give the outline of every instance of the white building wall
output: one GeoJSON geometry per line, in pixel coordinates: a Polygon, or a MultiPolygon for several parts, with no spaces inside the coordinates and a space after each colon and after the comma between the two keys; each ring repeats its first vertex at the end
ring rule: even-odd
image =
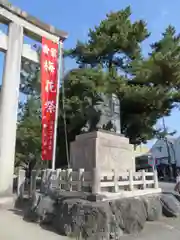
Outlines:
{"type": "Polygon", "coordinates": [[[178,137],[176,141],[174,147],[175,145],[176,159],[176,166],[179,167],[180,167],[180,137],[178,137]]]}
{"type": "MultiPolygon", "coordinates": [[[[158,159],[156,160],[161,159],[160,162],[158,160],[158,165],[161,161],[161,163],[168,164],[168,153],[166,143],[164,140],[157,140],[155,144],[154,144],[150,150],[151,155],[152,153],[153,158],[158,159]]],[[[176,161],[176,154],[175,145],[174,145],[170,142],[168,142],[170,153],[171,158],[171,162],[173,165],[176,161]]]]}

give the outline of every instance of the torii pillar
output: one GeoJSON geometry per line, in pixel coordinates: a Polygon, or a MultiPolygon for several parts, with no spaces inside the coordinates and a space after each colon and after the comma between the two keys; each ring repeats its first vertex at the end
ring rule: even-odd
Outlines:
{"type": "Polygon", "coordinates": [[[23,43],[24,34],[35,39],[36,40],[41,41],[41,37],[43,36],[53,41],[58,42],[67,38],[67,33],[56,29],[52,26],[45,24],[18,8],[2,0],[0,0],[0,20],[9,26],[9,32],[8,36],[2,33],[0,35],[0,50],[6,52],[1,92],[0,97],[0,196],[9,196],[12,194],[13,178],[14,168],[15,152],[16,134],[17,116],[19,93],[21,62],[21,57],[32,61],[38,63],[39,59],[37,53],[28,45],[23,43]]]}

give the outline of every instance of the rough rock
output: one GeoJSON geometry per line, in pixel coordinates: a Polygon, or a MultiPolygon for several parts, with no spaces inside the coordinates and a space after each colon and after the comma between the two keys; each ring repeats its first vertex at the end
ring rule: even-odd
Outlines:
{"type": "Polygon", "coordinates": [[[56,200],[58,199],[77,198],[87,200],[87,199],[90,194],[85,192],[76,192],[64,191],[53,189],[49,189],[46,194],[47,195],[51,197],[51,198],[56,200]]]}
{"type": "MultiPolygon", "coordinates": [[[[86,194],[68,192],[59,194],[57,191],[57,193],[49,191],[47,195],[35,194],[34,198],[32,199],[28,209],[24,213],[24,220],[38,222],[41,224],[48,224],[61,234],[69,236],[78,237],[82,236],[83,238],[90,239],[101,238],[109,234],[109,225],[111,221],[110,215],[112,214],[109,208],[109,204],[104,202],[99,203],[95,202],[91,202],[86,200],[87,197],[86,194]]],[[[122,230],[118,228],[117,232],[119,233],[122,230]]]]}
{"type": "Polygon", "coordinates": [[[109,214],[111,214],[108,208],[108,203],[102,203],[100,204],[87,201],[88,200],[77,199],[64,199],[60,200],[57,206],[56,211],[56,217],[54,218],[53,225],[56,230],[61,234],[68,236],[75,237],[80,237],[80,236],[84,239],[92,238],[93,237],[97,237],[97,235],[106,235],[109,231],[108,225],[109,221],[109,214]]]}
{"type": "Polygon", "coordinates": [[[92,202],[101,201],[107,197],[101,194],[90,194],[87,196],[87,200],[92,202]]]}
{"type": "Polygon", "coordinates": [[[67,199],[79,198],[77,199],[87,199],[87,197],[86,193],[82,193],[78,192],[74,193],[70,192],[62,192],[58,190],[57,191],[53,189],[49,189],[46,193],[46,194],[36,192],[33,197],[29,200],[28,207],[25,208],[24,213],[24,219],[28,221],[38,222],[38,221],[42,223],[51,223],[53,218],[54,217],[56,208],[58,204],[56,203],[60,200],[67,199]]]}
{"type": "MultiPolygon", "coordinates": [[[[109,201],[100,201],[94,202],[94,198],[100,197],[84,193],[72,192],[63,192],[50,190],[44,194],[35,194],[27,211],[25,211],[24,218],[25,220],[38,222],[41,224],[48,224],[59,233],[67,236],[85,239],[119,239],[124,233],[139,233],[143,228],[146,220],[152,221],[154,220],[158,220],[161,215],[162,208],[159,199],[154,197],[134,198],[127,198],[109,201]]],[[[168,201],[165,194],[161,199],[161,203],[165,204],[168,201]]],[[[174,196],[174,199],[178,202],[174,196]]]]}
{"type": "Polygon", "coordinates": [[[40,200],[38,205],[36,209],[36,212],[38,216],[41,223],[46,224],[51,224],[54,218],[56,213],[55,214],[56,208],[56,200],[51,198],[50,196],[43,196],[40,200]]]}
{"type": "Polygon", "coordinates": [[[145,207],[145,206],[142,200],[137,198],[129,198],[125,199],[121,199],[114,201],[111,202],[110,205],[112,212],[115,216],[116,217],[116,221],[121,229],[126,233],[135,233],[140,232],[143,228],[147,218],[147,213],[145,207]]]}
{"type": "Polygon", "coordinates": [[[178,182],[175,186],[174,191],[178,193],[180,193],[180,182],[178,182]]]}
{"type": "Polygon", "coordinates": [[[145,222],[147,218],[147,214],[146,209],[144,203],[141,199],[130,198],[128,199],[121,199],[109,202],[108,201],[102,202],[90,202],[86,200],[78,199],[64,199],[59,202],[56,211],[56,216],[54,220],[54,226],[59,233],[69,236],[78,237],[81,233],[83,238],[88,238],[94,236],[98,234],[105,235],[109,232],[111,237],[115,235],[119,237],[123,234],[123,230],[126,233],[136,233],[142,230],[144,226],[145,222]]]}
{"type": "Polygon", "coordinates": [[[39,222],[45,224],[51,224],[55,215],[56,199],[51,197],[51,196],[39,194],[40,193],[35,193],[29,204],[29,207],[25,209],[24,214],[24,218],[26,221],[39,222]]]}
{"type": "Polygon", "coordinates": [[[32,207],[32,200],[31,202],[29,198],[23,198],[19,197],[15,200],[14,207],[16,209],[18,209],[23,210],[30,207],[31,205],[32,207]]]}
{"type": "Polygon", "coordinates": [[[162,215],[162,206],[160,201],[160,197],[158,196],[145,196],[147,197],[143,197],[142,199],[144,202],[146,208],[147,214],[147,221],[155,221],[159,220],[162,215]]]}
{"type": "Polygon", "coordinates": [[[176,197],[171,194],[162,194],[160,199],[161,199],[162,208],[164,216],[169,217],[176,217],[180,216],[180,204],[176,197]]]}
{"type": "Polygon", "coordinates": [[[180,204],[180,194],[176,192],[172,192],[171,194],[179,201],[180,204]]]}
{"type": "Polygon", "coordinates": [[[32,222],[38,222],[40,217],[39,216],[37,212],[37,209],[40,202],[43,196],[42,194],[36,193],[35,193],[32,198],[30,198],[27,206],[24,210],[24,220],[32,222]]]}

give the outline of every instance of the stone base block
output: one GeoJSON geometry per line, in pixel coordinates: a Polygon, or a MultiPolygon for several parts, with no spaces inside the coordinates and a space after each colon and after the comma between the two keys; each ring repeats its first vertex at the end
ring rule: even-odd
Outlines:
{"type": "Polygon", "coordinates": [[[71,166],[74,170],[78,170],[79,168],[83,168],[87,171],[91,171],[93,168],[97,168],[103,171],[110,171],[115,169],[119,172],[122,172],[130,170],[135,171],[135,161],[133,153],[133,146],[129,143],[129,139],[124,137],[125,136],[117,135],[112,133],[101,131],[97,131],[95,132],[87,133],[77,136],[75,141],[71,143],[70,151],[71,161],[71,166]]]}

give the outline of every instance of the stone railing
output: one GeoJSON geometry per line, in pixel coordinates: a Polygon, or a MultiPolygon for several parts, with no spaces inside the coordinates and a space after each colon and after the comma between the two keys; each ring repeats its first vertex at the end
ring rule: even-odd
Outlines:
{"type": "Polygon", "coordinates": [[[90,192],[94,194],[109,192],[110,193],[133,192],[137,190],[148,190],[158,189],[158,179],[156,171],[152,172],[145,172],[144,170],[140,172],[135,172],[129,171],[120,173],[113,170],[106,172],[101,172],[94,168],[92,172],[83,171],[85,169],[80,169],[77,171],[73,171],[72,169],[68,169],[64,170],[58,169],[54,171],[50,169],[39,171],[33,170],[31,176],[30,182],[27,185],[27,181],[25,179],[25,170],[19,170],[17,189],[18,196],[22,196],[25,194],[29,194],[31,197],[35,191],[45,192],[47,189],[52,188],[57,189],[61,191],[69,191],[90,192]]]}

